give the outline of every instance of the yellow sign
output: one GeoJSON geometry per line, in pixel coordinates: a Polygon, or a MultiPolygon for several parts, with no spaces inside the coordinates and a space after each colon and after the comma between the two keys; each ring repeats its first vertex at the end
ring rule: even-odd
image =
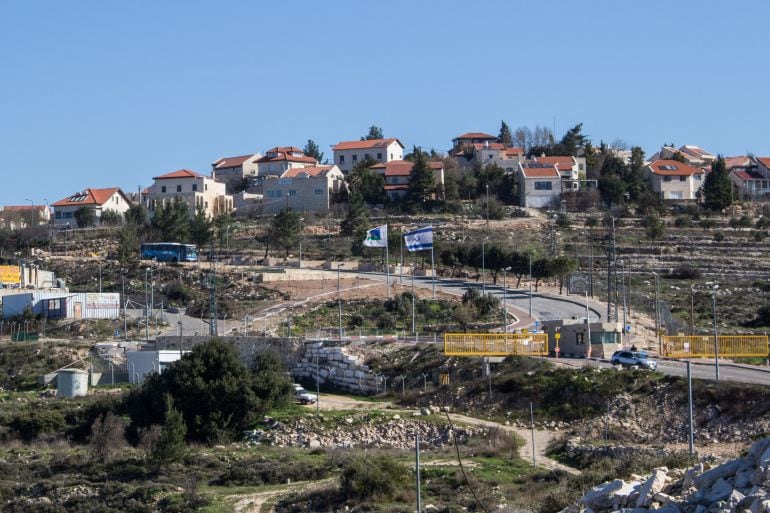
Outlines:
{"type": "Polygon", "coordinates": [[[528,335],[528,330],[527,328],[523,328],[521,331],[521,333],[526,335],[527,333],[528,335]]]}
{"type": "Polygon", "coordinates": [[[0,266],[0,282],[6,284],[20,284],[20,271],[18,266],[8,265],[0,266]]]}
{"type": "Polygon", "coordinates": [[[556,340],[559,340],[560,338],[560,333],[556,332],[558,333],[554,333],[556,334],[554,335],[556,340]]]}

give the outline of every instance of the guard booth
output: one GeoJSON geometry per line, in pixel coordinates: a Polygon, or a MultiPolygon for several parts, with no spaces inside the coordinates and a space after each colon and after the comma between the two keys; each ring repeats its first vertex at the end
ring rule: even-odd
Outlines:
{"type": "Polygon", "coordinates": [[[623,327],[621,323],[591,322],[589,327],[584,318],[580,319],[571,319],[549,320],[543,322],[543,330],[548,334],[549,340],[556,340],[558,334],[558,343],[552,344],[550,355],[556,356],[558,346],[558,357],[588,357],[609,358],[613,352],[621,348],[623,327]],[[588,340],[590,331],[590,344],[588,340]]]}

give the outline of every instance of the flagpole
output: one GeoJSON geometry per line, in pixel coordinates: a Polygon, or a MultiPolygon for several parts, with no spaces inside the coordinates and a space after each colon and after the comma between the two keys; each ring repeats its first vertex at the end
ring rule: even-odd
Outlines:
{"type": "MultiPolygon", "coordinates": [[[[389,243],[386,237],[385,256],[386,278],[386,282],[387,298],[390,299],[390,295],[389,272],[389,243]]],[[[387,232],[387,224],[386,226],[386,234],[387,232]]]]}

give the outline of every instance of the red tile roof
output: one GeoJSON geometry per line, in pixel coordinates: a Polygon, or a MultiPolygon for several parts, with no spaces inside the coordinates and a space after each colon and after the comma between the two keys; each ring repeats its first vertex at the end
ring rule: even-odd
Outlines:
{"type": "Polygon", "coordinates": [[[469,132],[458,136],[452,139],[454,141],[462,139],[480,139],[497,140],[497,137],[492,135],[480,132],[469,132]]]}
{"type": "Polygon", "coordinates": [[[560,175],[556,166],[552,164],[537,164],[533,165],[522,165],[521,170],[525,178],[560,178],[560,175]]]}
{"type": "Polygon", "coordinates": [[[754,164],[751,158],[747,156],[737,156],[733,157],[725,157],[726,169],[730,170],[737,167],[750,167],[754,165],[754,164]]]}
{"type": "Polygon", "coordinates": [[[510,147],[505,149],[504,153],[506,157],[522,156],[524,154],[524,150],[523,148],[515,147],[510,147]]]}
{"type": "Polygon", "coordinates": [[[770,169],[770,157],[756,157],[755,160],[762,164],[764,167],[770,169]]]}
{"type": "Polygon", "coordinates": [[[281,178],[292,178],[297,177],[301,174],[305,174],[312,177],[325,175],[329,171],[335,166],[330,165],[325,166],[317,166],[299,167],[290,169],[285,172],[281,175],[281,178]]]}
{"type": "Polygon", "coordinates": [[[704,170],[675,160],[657,160],[648,166],[653,174],[664,176],[690,176],[696,174],[704,174],[704,170]]]}
{"type": "Polygon", "coordinates": [[[405,147],[397,138],[387,138],[385,139],[375,139],[359,141],[343,141],[332,147],[333,151],[363,149],[384,148],[395,142],[399,144],[403,148],[405,147]]]}
{"type": "Polygon", "coordinates": [[[196,172],[186,169],[182,169],[177,171],[170,173],[158,176],[153,178],[153,180],[164,179],[187,178],[199,178],[204,176],[196,172]]]}
{"type": "Polygon", "coordinates": [[[505,146],[501,143],[491,143],[491,142],[487,144],[483,143],[473,143],[473,146],[476,151],[487,149],[492,150],[504,150],[505,146]]]}
{"type": "Polygon", "coordinates": [[[123,192],[118,188],[106,188],[100,189],[88,188],[81,192],[76,193],[68,197],[58,201],[52,204],[53,207],[74,206],[100,206],[107,202],[116,192],[119,192],[128,203],[128,200],[123,192]]]}
{"type": "Polygon", "coordinates": [[[249,155],[245,155],[232,157],[224,157],[217,160],[212,165],[215,169],[219,169],[235,167],[241,166],[244,162],[253,156],[253,154],[249,155]]]}
{"type": "Polygon", "coordinates": [[[678,150],[681,152],[690,156],[701,159],[714,159],[715,156],[706,151],[699,147],[694,145],[684,145],[678,150]]]}
{"type": "Polygon", "coordinates": [[[33,211],[43,211],[47,208],[46,205],[22,205],[18,206],[3,206],[0,210],[8,212],[33,211]]]}
{"type": "Polygon", "coordinates": [[[737,177],[742,180],[759,180],[764,178],[760,173],[754,170],[735,170],[731,172],[737,177]]]}
{"type": "Polygon", "coordinates": [[[540,163],[557,165],[559,170],[564,171],[573,169],[576,163],[574,158],[571,156],[547,156],[543,157],[535,157],[532,159],[536,162],[540,163]]]}
{"type": "Polygon", "coordinates": [[[317,163],[315,159],[305,155],[301,149],[291,146],[287,147],[275,147],[268,150],[264,156],[254,161],[257,163],[264,163],[285,161],[302,163],[313,164],[317,163]]]}
{"type": "MultiPolygon", "coordinates": [[[[369,169],[384,170],[384,176],[409,176],[414,165],[413,162],[404,160],[395,160],[384,163],[379,163],[374,165],[369,169]]],[[[444,168],[443,162],[437,161],[431,161],[427,163],[433,171],[440,170],[444,168]]]]}

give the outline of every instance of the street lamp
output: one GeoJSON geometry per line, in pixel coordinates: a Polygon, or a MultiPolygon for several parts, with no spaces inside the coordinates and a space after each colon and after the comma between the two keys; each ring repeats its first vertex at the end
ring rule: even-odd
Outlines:
{"type": "Polygon", "coordinates": [[[658,339],[659,351],[659,355],[662,355],[663,351],[662,349],[661,328],[660,314],[659,293],[659,277],[658,273],[654,272],[652,273],[655,277],[655,317],[656,335],[658,339]]]}
{"type": "Polygon", "coordinates": [[[489,185],[487,182],[486,187],[486,224],[489,225],[489,185]]]}
{"type": "Polygon", "coordinates": [[[511,270],[511,266],[503,268],[503,298],[504,320],[504,333],[507,334],[508,324],[507,298],[506,276],[507,272],[511,270]]]}
{"type": "Polygon", "coordinates": [[[124,329],[124,339],[127,340],[127,314],[126,310],[127,306],[127,301],[125,297],[125,276],[127,271],[124,267],[120,270],[121,274],[122,288],[121,302],[123,307],[124,329]]]}
{"type": "Polygon", "coordinates": [[[337,281],[338,303],[339,316],[338,319],[338,338],[341,343],[342,340],[342,305],[341,300],[340,277],[340,269],[342,264],[338,262],[337,267],[337,281]]]}
{"type": "Polygon", "coordinates": [[[486,296],[485,281],[485,244],[486,238],[485,236],[482,240],[482,294],[486,296]]]}
{"type": "Polygon", "coordinates": [[[149,341],[149,305],[148,284],[148,277],[150,270],[148,266],[145,271],[145,335],[146,341],[149,341]]]}
{"type": "Polygon", "coordinates": [[[528,255],[529,259],[529,316],[531,319],[532,315],[532,252],[530,251],[528,255]]]}
{"type": "Polygon", "coordinates": [[[300,221],[299,240],[299,261],[298,268],[301,269],[302,267],[302,238],[303,224],[304,218],[300,218],[299,221],[300,221]]]}
{"type": "Polygon", "coordinates": [[[720,286],[717,284],[712,285],[713,312],[714,341],[715,363],[715,378],[718,382],[720,378],[719,369],[719,364],[718,360],[719,356],[718,343],[717,317],[716,302],[716,298],[717,290],[720,286]]]}

